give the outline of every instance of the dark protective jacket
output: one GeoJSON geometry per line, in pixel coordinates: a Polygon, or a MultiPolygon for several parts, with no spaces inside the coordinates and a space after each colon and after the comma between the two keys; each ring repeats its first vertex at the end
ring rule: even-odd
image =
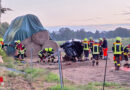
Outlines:
{"type": "Polygon", "coordinates": [[[125,48],[124,46],[124,55],[128,55],[129,51],[129,49],[127,45],[125,48]]]}
{"type": "Polygon", "coordinates": [[[102,46],[103,48],[107,48],[108,47],[107,44],[107,40],[104,40],[102,46]]]}

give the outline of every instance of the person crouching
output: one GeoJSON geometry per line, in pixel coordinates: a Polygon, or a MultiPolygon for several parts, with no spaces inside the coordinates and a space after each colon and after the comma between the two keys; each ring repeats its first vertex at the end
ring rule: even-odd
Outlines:
{"type": "Polygon", "coordinates": [[[41,63],[39,62],[45,62],[46,57],[47,53],[45,49],[41,50],[38,52],[38,55],[40,59],[41,60],[37,62],[41,63]]]}

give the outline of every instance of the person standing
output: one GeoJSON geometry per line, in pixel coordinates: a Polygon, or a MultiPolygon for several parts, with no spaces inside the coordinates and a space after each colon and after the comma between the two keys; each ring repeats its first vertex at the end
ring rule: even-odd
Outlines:
{"type": "Polygon", "coordinates": [[[84,51],[85,60],[90,60],[88,59],[89,55],[89,41],[88,43],[87,38],[85,38],[83,42],[83,53],[84,51]]]}
{"type": "Polygon", "coordinates": [[[89,44],[91,52],[92,52],[92,49],[94,41],[92,37],[90,37],[89,40],[89,44]]]}
{"type": "Polygon", "coordinates": [[[22,51],[24,51],[22,47],[22,44],[20,40],[16,40],[18,41],[15,41],[15,48],[16,52],[15,57],[16,60],[23,60],[20,58],[21,54],[25,53],[22,51]]]}
{"type": "Polygon", "coordinates": [[[112,52],[113,50],[114,57],[113,57],[115,65],[115,70],[119,70],[120,66],[120,62],[122,59],[121,54],[122,56],[123,48],[121,41],[121,38],[120,37],[116,37],[116,42],[113,43],[112,52]]]}
{"type": "Polygon", "coordinates": [[[96,62],[96,66],[98,66],[99,64],[100,45],[99,45],[99,41],[98,40],[95,40],[95,43],[93,43],[93,47],[92,47],[92,50],[93,52],[92,53],[93,53],[93,57],[91,58],[92,59],[92,66],[94,66],[95,65],[95,62],[96,62]],[[96,61],[95,61],[96,60],[96,61]]]}
{"type": "Polygon", "coordinates": [[[124,58],[126,62],[124,65],[124,66],[128,66],[129,65],[128,60],[129,47],[127,46],[124,47],[124,53],[123,51],[124,58]]]}
{"type": "Polygon", "coordinates": [[[99,58],[102,59],[103,57],[103,46],[102,48],[103,43],[103,39],[101,38],[99,38],[99,47],[100,45],[99,53],[100,51],[99,58]]]}
{"type": "Polygon", "coordinates": [[[102,43],[103,50],[104,60],[107,60],[107,55],[108,57],[107,53],[108,49],[108,45],[106,44],[108,44],[106,38],[104,36],[103,41],[103,45],[102,43]]]}
{"type": "Polygon", "coordinates": [[[2,55],[1,55],[3,52],[4,43],[3,42],[3,38],[0,38],[0,63],[3,63],[2,55]]]}

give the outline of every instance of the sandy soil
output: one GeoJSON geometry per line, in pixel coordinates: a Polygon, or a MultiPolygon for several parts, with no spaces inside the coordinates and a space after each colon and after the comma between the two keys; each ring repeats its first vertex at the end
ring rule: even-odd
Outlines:
{"type": "MultiPolygon", "coordinates": [[[[94,66],[94,67],[91,65],[92,63],[91,59],[90,61],[78,62],[63,62],[62,65],[63,71],[63,75],[64,79],[70,80],[71,81],[77,84],[86,84],[90,82],[102,82],[104,78],[105,64],[106,61],[104,60],[100,60],[99,66],[94,66]]],[[[116,71],[114,70],[114,66],[113,59],[112,61],[113,55],[111,54],[109,54],[109,58],[108,63],[107,72],[106,81],[119,83],[124,84],[128,84],[126,85],[130,86],[130,72],[122,71],[124,70],[116,71]]],[[[52,63],[48,64],[49,63],[43,64],[36,64],[38,63],[34,64],[34,66],[42,68],[46,68],[50,70],[55,73],[59,74],[58,64],[57,63],[53,64],[52,63]]],[[[126,61],[122,61],[122,66],[125,62],[126,61]]]]}

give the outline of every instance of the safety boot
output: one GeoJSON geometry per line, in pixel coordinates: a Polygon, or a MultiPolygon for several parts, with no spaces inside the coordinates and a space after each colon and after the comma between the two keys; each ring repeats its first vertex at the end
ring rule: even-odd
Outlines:
{"type": "Polygon", "coordinates": [[[100,65],[99,64],[99,62],[96,62],[96,66],[100,65]]]}
{"type": "Polygon", "coordinates": [[[100,57],[101,61],[103,58],[101,55],[100,57]]]}
{"type": "Polygon", "coordinates": [[[96,65],[95,64],[95,60],[92,61],[92,66],[96,65]]]}
{"type": "Polygon", "coordinates": [[[117,65],[116,70],[119,70],[121,68],[118,66],[117,65]]]}
{"type": "Polygon", "coordinates": [[[117,64],[115,70],[120,70],[120,64],[117,64]]]}
{"type": "Polygon", "coordinates": [[[54,63],[54,59],[52,59],[52,63],[54,63]]]}

